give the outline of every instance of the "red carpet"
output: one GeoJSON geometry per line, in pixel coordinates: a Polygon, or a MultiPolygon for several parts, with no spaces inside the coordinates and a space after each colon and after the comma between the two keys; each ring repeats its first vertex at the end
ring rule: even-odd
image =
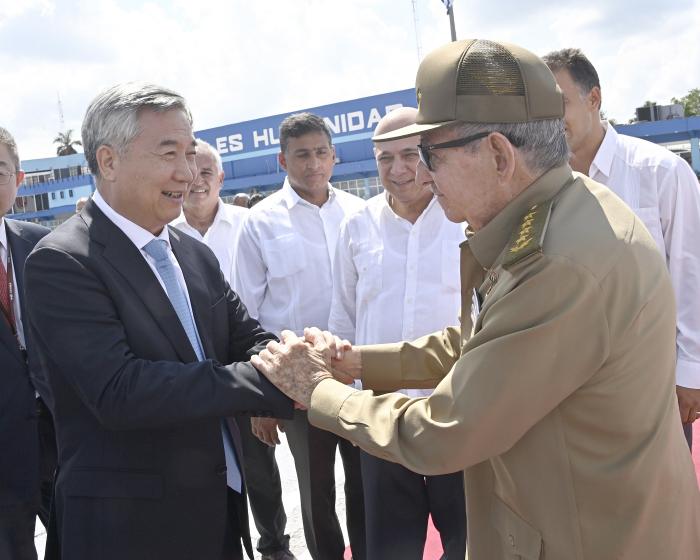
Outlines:
{"type": "MultiPolygon", "coordinates": [[[[440,540],[439,535],[432,522],[432,519],[429,519],[428,533],[425,546],[423,560],[439,560],[443,552],[440,540]]],[[[347,548],[344,556],[345,560],[350,560],[351,554],[349,547],[347,548]]]]}
{"type": "MultiPolygon", "coordinates": [[[[425,548],[423,560],[438,560],[442,554],[442,548],[439,536],[431,521],[429,522],[428,534],[425,548]]],[[[692,454],[699,486],[700,484],[700,421],[696,421],[694,425],[693,442],[694,440],[693,452],[692,454]]],[[[345,554],[345,559],[348,560],[351,558],[349,548],[345,554]]]]}

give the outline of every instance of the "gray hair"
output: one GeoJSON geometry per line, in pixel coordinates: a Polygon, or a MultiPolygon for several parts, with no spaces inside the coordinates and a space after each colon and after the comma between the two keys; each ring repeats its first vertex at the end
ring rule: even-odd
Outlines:
{"type": "MultiPolygon", "coordinates": [[[[521,154],[529,170],[534,173],[542,173],[554,167],[561,166],[569,161],[569,151],[566,139],[563,119],[547,119],[521,123],[495,123],[489,124],[460,122],[450,126],[459,133],[459,137],[465,137],[484,132],[497,132],[507,137],[510,142],[521,154]]],[[[475,142],[465,147],[475,152],[479,143],[475,142]]]]}
{"type": "Polygon", "coordinates": [[[223,167],[221,155],[219,153],[212,145],[205,141],[201,139],[197,138],[195,142],[197,151],[207,151],[214,157],[218,171],[221,172],[223,171],[223,167]]]}
{"type": "Polygon", "coordinates": [[[17,145],[15,140],[11,133],[6,129],[0,126],[0,145],[4,145],[8,151],[16,172],[20,170],[20,160],[17,145]]]}
{"type": "Polygon", "coordinates": [[[107,145],[123,154],[130,142],[140,134],[138,120],[140,111],[145,108],[158,112],[176,109],[182,110],[192,124],[191,114],[184,98],[173,91],[153,84],[141,82],[130,82],[116,85],[102,92],[92,101],[87,110],[82,127],[82,139],[85,157],[91,171],[96,177],[100,176],[96,153],[100,146],[107,145]]]}

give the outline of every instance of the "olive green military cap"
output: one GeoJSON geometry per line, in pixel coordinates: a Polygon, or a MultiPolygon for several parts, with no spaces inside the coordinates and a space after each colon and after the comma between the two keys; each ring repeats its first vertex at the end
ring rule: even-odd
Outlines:
{"type": "Polygon", "coordinates": [[[474,123],[513,123],[562,118],[564,114],[563,96],[550,70],[539,57],[527,50],[515,45],[487,40],[470,39],[449,43],[429,53],[420,64],[416,79],[416,92],[418,104],[416,123],[372,138],[378,142],[411,136],[458,121],[474,123]]]}

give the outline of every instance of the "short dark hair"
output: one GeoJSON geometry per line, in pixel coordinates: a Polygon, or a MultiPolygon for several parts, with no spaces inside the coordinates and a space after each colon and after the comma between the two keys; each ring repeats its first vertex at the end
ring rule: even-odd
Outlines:
{"type": "Polygon", "coordinates": [[[282,152],[286,151],[287,145],[289,138],[298,138],[310,133],[324,133],[328,139],[329,145],[332,144],[331,133],[324,120],[318,116],[308,112],[304,112],[291,115],[285,118],[280,125],[279,131],[280,143],[280,148],[282,152]]]}
{"type": "Polygon", "coordinates": [[[597,71],[590,61],[580,49],[576,48],[568,48],[557,51],[553,51],[545,55],[543,59],[552,72],[556,72],[563,69],[567,70],[575,84],[578,86],[584,95],[589,93],[595,87],[600,88],[600,83],[597,71]]]}
{"type": "Polygon", "coordinates": [[[20,171],[20,161],[16,142],[13,136],[6,128],[0,127],[0,145],[4,145],[7,149],[9,153],[15,168],[15,172],[20,171]]]}
{"type": "Polygon", "coordinates": [[[252,195],[251,195],[249,200],[248,203],[248,208],[252,208],[253,206],[261,201],[265,198],[265,195],[264,195],[260,193],[256,193],[252,195]]]}

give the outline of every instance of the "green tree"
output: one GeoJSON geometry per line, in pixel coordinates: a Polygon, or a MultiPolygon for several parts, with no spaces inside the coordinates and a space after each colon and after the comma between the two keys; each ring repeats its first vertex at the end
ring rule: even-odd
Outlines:
{"type": "Polygon", "coordinates": [[[674,103],[679,103],[685,105],[684,113],[686,117],[700,115],[700,88],[694,88],[689,91],[687,95],[678,99],[674,97],[671,101],[674,103]]]}
{"type": "Polygon", "coordinates": [[[70,129],[65,132],[59,132],[57,136],[53,141],[56,144],[58,144],[57,151],[57,155],[60,156],[76,154],[77,152],[74,147],[76,145],[82,146],[81,140],[71,138],[74,130],[70,129]]]}

